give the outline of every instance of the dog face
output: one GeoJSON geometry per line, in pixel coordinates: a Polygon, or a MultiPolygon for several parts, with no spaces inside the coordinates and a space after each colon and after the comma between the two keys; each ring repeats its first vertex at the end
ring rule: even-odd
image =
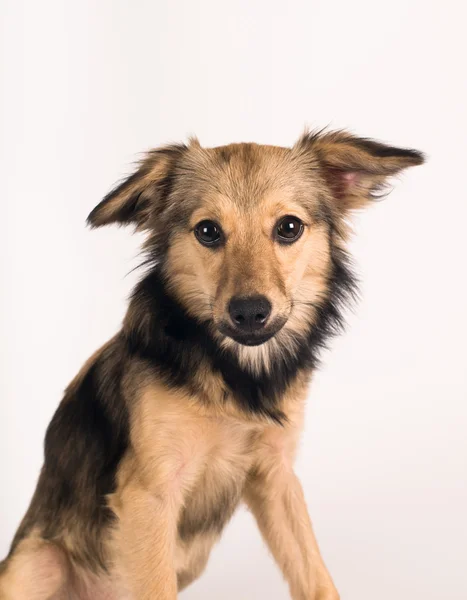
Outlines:
{"type": "Polygon", "coordinates": [[[387,179],[407,167],[423,163],[423,156],[416,151],[394,148],[342,132],[305,134],[293,148],[238,144],[214,148],[202,148],[195,139],[188,145],[166,147],[150,152],[137,171],[108,195],[90,214],[89,221],[94,227],[113,222],[131,223],[149,232],[146,247],[151,258],[159,262],[169,288],[190,315],[201,322],[207,322],[221,343],[251,357],[254,347],[270,348],[292,344],[309,330],[329,292],[333,251],[342,245],[348,212],[366,205],[381,191],[387,179]]]}
{"type": "Polygon", "coordinates": [[[318,180],[306,172],[305,165],[294,164],[289,150],[244,144],[201,151],[205,160],[202,178],[194,164],[192,180],[192,209],[184,225],[174,234],[168,247],[166,271],[174,291],[192,315],[203,320],[212,320],[215,330],[230,341],[247,346],[262,345],[284,328],[294,327],[289,318],[302,302],[314,302],[322,291],[328,262],[328,227],[319,219],[318,180]]]}

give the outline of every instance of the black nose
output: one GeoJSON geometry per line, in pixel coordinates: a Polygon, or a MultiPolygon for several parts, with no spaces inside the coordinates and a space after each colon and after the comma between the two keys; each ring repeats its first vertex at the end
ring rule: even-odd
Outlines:
{"type": "Polygon", "coordinates": [[[249,297],[233,297],[229,304],[228,310],[233,323],[239,329],[245,331],[253,331],[262,329],[265,325],[271,312],[272,306],[268,299],[264,296],[253,296],[249,297]]]}

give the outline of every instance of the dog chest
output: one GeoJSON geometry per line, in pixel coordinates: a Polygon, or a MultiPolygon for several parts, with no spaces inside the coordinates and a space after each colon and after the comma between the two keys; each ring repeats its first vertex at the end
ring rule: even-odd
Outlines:
{"type": "Polygon", "coordinates": [[[180,539],[187,541],[201,534],[220,533],[233,514],[241,499],[248,472],[252,464],[252,452],[251,447],[252,433],[239,429],[221,427],[216,436],[218,440],[206,457],[205,465],[192,489],[187,491],[183,507],[181,511],[178,526],[178,531],[180,539]]]}

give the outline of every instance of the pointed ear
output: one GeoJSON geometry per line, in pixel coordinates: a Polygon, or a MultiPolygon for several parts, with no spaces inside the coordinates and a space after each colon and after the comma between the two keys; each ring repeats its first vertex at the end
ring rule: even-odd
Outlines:
{"type": "Polygon", "coordinates": [[[186,145],[173,145],[150,151],[140,163],[136,171],[107,194],[103,200],[92,210],[87,219],[87,223],[92,227],[98,227],[116,222],[121,225],[132,224],[136,225],[138,229],[145,229],[151,212],[162,208],[163,201],[167,194],[178,162],[187,149],[186,145]]]}
{"type": "Polygon", "coordinates": [[[389,178],[399,173],[405,168],[422,164],[424,160],[424,155],[416,150],[393,147],[369,139],[355,137],[344,131],[329,132],[307,133],[298,141],[295,148],[310,154],[318,163],[324,177],[334,197],[344,211],[363,207],[370,201],[383,195],[389,178]]]}

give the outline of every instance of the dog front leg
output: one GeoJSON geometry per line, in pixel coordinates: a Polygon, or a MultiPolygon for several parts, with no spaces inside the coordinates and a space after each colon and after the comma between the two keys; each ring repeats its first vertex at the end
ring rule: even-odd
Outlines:
{"type": "Polygon", "coordinates": [[[118,500],[112,503],[118,519],[115,535],[116,556],[115,571],[122,575],[131,598],[135,600],[175,600],[177,596],[177,581],[174,563],[174,556],[178,510],[171,496],[164,494],[155,494],[145,489],[138,483],[131,483],[120,494],[118,500]]]}
{"type": "Polygon", "coordinates": [[[272,464],[269,459],[267,467],[265,464],[258,466],[250,480],[246,490],[245,499],[256,519],[260,530],[274,557],[289,584],[293,600],[338,600],[339,596],[330,576],[322,560],[307,509],[301,485],[291,467],[285,462],[278,460],[272,464]]]}

